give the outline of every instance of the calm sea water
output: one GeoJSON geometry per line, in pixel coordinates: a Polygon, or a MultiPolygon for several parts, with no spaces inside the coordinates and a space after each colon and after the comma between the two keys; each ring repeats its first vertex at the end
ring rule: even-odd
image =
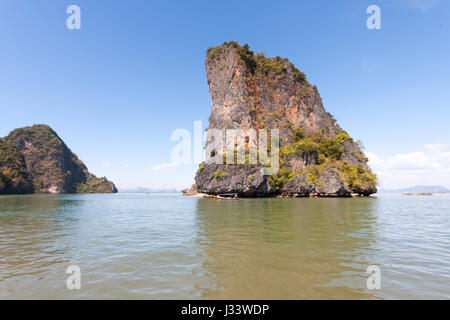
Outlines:
{"type": "Polygon", "coordinates": [[[117,194],[113,195],[56,195],[0,196],[0,299],[80,299],[316,299],[400,299],[450,299],[450,196],[410,197],[388,194],[370,198],[352,199],[243,199],[232,201],[188,198],[173,194],[117,194]],[[81,269],[81,290],[66,289],[66,268],[77,264],[81,269]],[[381,289],[369,290],[366,286],[368,265],[379,265],[381,272],[381,289]]]}

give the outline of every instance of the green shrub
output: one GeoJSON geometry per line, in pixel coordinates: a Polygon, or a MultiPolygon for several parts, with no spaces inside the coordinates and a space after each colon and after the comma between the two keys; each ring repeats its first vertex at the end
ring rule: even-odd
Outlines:
{"type": "Polygon", "coordinates": [[[311,165],[313,166],[308,166],[305,170],[306,172],[305,176],[308,181],[309,182],[315,185],[317,181],[317,180],[320,176],[320,175],[323,170],[323,168],[319,166],[315,165],[311,165]]]}
{"type": "Polygon", "coordinates": [[[347,132],[344,131],[340,133],[333,139],[335,140],[339,143],[341,144],[347,141],[353,141],[353,139],[349,136],[347,132]]]}
{"type": "Polygon", "coordinates": [[[290,65],[294,75],[294,80],[300,83],[304,83],[307,82],[306,77],[306,75],[295,67],[294,64],[291,63],[290,65]]]}
{"type": "Polygon", "coordinates": [[[246,64],[246,65],[253,74],[257,66],[257,63],[255,57],[254,52],[249,49],[248,43],[241,47],[238,42],[233,41],[229,42],[225,42],[220,46],[214,47],[210,47],[207,51],[207,59],[214,60],[222,53],[222,49],[226,46],[231,46],[235,48],[240,56],[246,64]]]}
{"type": "Polygon", "coordinates": [[[222,171],[218,170],[213,173],[215,174],[213,174],[215,179],[219,179],[220,177],[224,176],[224,173],[222,171]]]}
{"type": "Polygon", "coordinates": [[[279,75],[287,71],[286,67],[285,66],[285,61],[283,58],[279,57],[271,58],[267,58],[262,54],[256,56],[256,61],[258,70],[263,73],[267,75],[271,73],[274,73],[275,75],[279,75]]]}
{"type": "Polygon", "coordinates": [[[281,167],[275,175],[271,175],[268,179],[269,184],[273,187],[274,187],[278,190],[279,190],[283,189],[284,185],[288,182],[293,179],[295,175],[284,167],[281,167]]]}
{"type": "Polygon", "coordinates": [[[324,133],[319,131],[311,134],[307,136],[301,128],[294,128],[293,142],[284,146],[281,150],[281,157],[291,154],[305,154],[317,153],[319,164],[324,163],[327,159],[336,160],[340,160],[343,153],[342,144],[348,140],[352,141],[352,138],[345,132],[340,133],[333,138],[326,137],[324,133]]]}
{"type": "Polygon", "coordinates": [[[344,183],[353,190],[357,190],[369,187],[377,183],[377,179],[376,175],[371,172],[367,169],[360,165],[358,167],[354,165],[345,162],[342,166],[342,170],[341,170],[343,177],[344,183]]]}
{"type": "MultiPolygon", "coordinates": [[[[279,75],[287,71],[286,63],[289,61],[280,57],[269,58],[265,57],[264,53],[260,53],[256,54],[250,50],[248,43],[242,46],[236,41],[231,41],[229,42],[224,42],[222,45],[208,48],[207,53],[207,59],[214,61],[221,55],[224,47],[231,46],[236,49],[238,54],[246,64],[251,73],[253,74],[258,71],[267,75],[272,73],[275,75],[279,75]]],[[[291,62],[288,66],[290,67],[294,75],[294,80],[302,84],[307,84],[308,88],[310,85],[306,79],[306,75],[295,67],[291,62]]]]}
{"type": "Polygon", "coordinates": [[[299,127],[295,129],[294,136],[293,138],[294,142],[298,142],[305,137],[304,132],[303,134],[303,129],[299,127]]]}

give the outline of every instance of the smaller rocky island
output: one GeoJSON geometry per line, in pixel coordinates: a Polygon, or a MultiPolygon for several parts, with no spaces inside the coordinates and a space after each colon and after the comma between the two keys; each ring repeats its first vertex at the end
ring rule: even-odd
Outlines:
{"type": "Polygon", "coordinates": [[[195,176],[195,184],[182,192],[186,195],[205,194],[211,196],[225,194],[235,194],[241,197],[273,197],[330,196],[336,197],[357,196],[368,196],[377,192],[377,178],[368,165],[360,144],[338,125],[332,115],[325,110],[317,87],[309,83],[304,73],[299,70],[287,59],[279,57],[269,58],[262,53],[257,54],[250,50],[248,45],[241,46],[236,42],[226,42],[221,45],[207,49],[205,64],[208,86],[212,101],[212,106],[206,143],[206,153],[207,161],[201,164],[195,176]],[[279,129],[279,169],[275,175],[263,175],[264,163],[252,164],[247,161],[251,148],[259,148],[259,140],[250,132],[279,129]],[[218,139],[210,134],[211,129],[218,130],[240,130],[245,137],[245,146],[231,143],[231,150],[225,141],[220,143],[224,146],[209,151],[211,145],[217,144],[218,139]],[[214,156],[218,161],[230,154],[246,153],[246,164],[234,164],[211,160],[214,156]]]}
{"type": "Polygon", "coordinates": [[[19,194],[42,193],[60,194],[65,193],[116,193],[117,189],[113,183],[104,178],[98,178],[90,172],[84,164],[66,145],[53,129],[46,125],[32,125],[34,126],[16,129],[4,138],[0,138],[0,194],[19,194]]]}

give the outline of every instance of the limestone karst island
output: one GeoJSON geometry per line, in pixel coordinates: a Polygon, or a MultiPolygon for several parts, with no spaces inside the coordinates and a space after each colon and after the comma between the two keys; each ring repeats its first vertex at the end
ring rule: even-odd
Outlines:
{"type": "Polygon", "coordinates": [[[0,139],[0,194],[14,194],[47,193],[55,194],[70,193],[116,193],[117,189],[113,183],[104,178],[98,178],[89,172],[87,168],[50,127],[46,125],[34,125],[34,126],[17,129],[11,132],[7,137],[0,139]]]}
{"type": "MultiPolygon", "coordinates": [[[[304,304],[292,300],[442,300],[450,298],[450,89],[450,4],[450,0],[318,1],[123,1],[26,1],[4,0],[1,7],[0,94],[0,300],[110,300],[116,308],[96,303],[100,312],[120,310],[117,300],[156,300],[142,305],[146,312],[170,319],[288,319],[305,313],[304,304]]],[[[323,311],[313,302],[311,312],[323,311]]],[[[11,303],[11,311],[17,314],[17,303],[11,303]]]]}
{"type": "MultiPolygon", "coordinates": [[[[362,151],[360,145],[341,128],[331,114],[326,111],[322,103],[317,87],[309,83],[305,75],[286,59],[281,57],[269,58],[251,51],[248,45],[241,46],[236,42],[226,42],[219,46],[209,48],[206,55],[206,65],[207,81],[212,101],[212,108],[209,120],[209,129],[239,129],[243,130],[278,129],[280,137],[280,168],[275,175],[264,175],[261,170],[262,164],[257,165],[249,163],[238,165],[202,163],[199,168],[195,177],[195,184],[189,189],[184,190],[185,194],[203,193],[207,195],[234,194],[243,197],[284,196],[288,197],[311,196],[367,196],[377,192],[377,179],[367,164],[368,160],[362,151]]],[[[223,149],[207,156],[222,157],[223,149]]],[[[246,137],[246,149],[251,141],[246,137]]],[[[207,139],[208,146],[212,139],[207,139]]]]}

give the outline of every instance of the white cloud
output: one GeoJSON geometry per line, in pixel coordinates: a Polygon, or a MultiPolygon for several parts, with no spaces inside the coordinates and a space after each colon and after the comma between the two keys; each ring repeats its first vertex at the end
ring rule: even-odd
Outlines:
{"type": "Polygon", "coordinates": [[[178,164],[174,163],[163,163],[163,164],[152,167],[152,170],[158,171],[163,170],[165,170],[169,168],[178,166],[178,164]]]}
{"type": "Polygon", "coordinates": [[[106,167],[110,166],[110,163],[106,162],[103,162],[99,165],[106,167]]]}
{"type": "Polygon", "coordinates": [[[436,143],[434,144],[429,144],[425,145],[422,149],[432,152],[444,152],[448,149],[448,145],[444,144],[436,143]]]}
{"type": "Polygon", "coordinates": [[[435,143],[437,144],[428,144],[415,151],[407,153],[400,153],[387,158],[381,158],[370,152],[365,153],[369,159],[369,164],[378,176],[382,187],[387,188],[400,188],[418,184],[437,185],[443,185],[448,187],[450,182],[450,150],[448,145],[435,143]]]}

